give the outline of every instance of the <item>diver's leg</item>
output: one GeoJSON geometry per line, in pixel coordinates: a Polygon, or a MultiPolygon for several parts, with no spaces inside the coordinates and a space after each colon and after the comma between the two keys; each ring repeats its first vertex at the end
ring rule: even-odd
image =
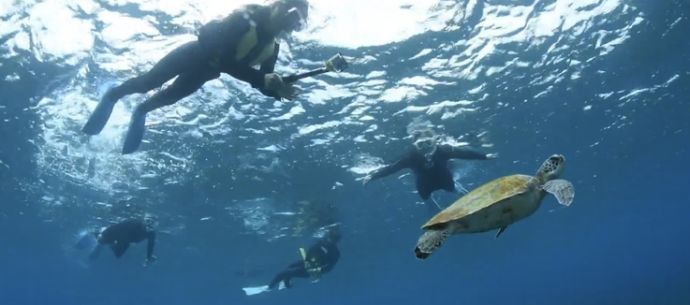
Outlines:
{"type": "Polygon", "coordinates": [[[298,262],[294,263],[290,266],[291,273],[291,277],[308,278],[310,277],[310,275],[305,267],[303,260],[298,262]]]}
{"type": "Polygon", "coordinates": [[[433,195],[431,195],[426,199],[424,200],[424,204],[427,208],[427,211],[432,215],[433,215],[439,212],[443,209],[440,204],[436,201],[433,195]]]}
{"type": "MultiPolygon", "coordinates": [[[[430,212],[434,214],[444,209],[438,202],[434,196],[432,192],[429,192],[427,196],[428,196],[425,200],[425,205],[427,205],[429,212],[430,212]]],[[[443,186],[442,189],[448,192],[455,193],[453,194],[458,194],[458,191],[455,186],[454,182],[443,186]]],[[[468,193],[466,192],[468,191],[463,188],[462,187],[463,193],[468,193]]]]}
{"type": "Polygon", "coordinates": [[[151,70],[140,76],[128,80],[119,86],[115,87],[111,89],[113,97],[118,99],[126,95],[134,93],[144,93],[161,86],[167,81],[178,75],[197,67],[203,63],[199,59],[199,46],[197,41],[192,41],[185,44],[175,49],[169,53],[153,66],[151,70]]]}
{"type": "Polygon", "coordinates": [[[90,259],[97,259],[100,255],[102,248],[103,247],[101,243],[98,243],[94,249],[92,251],[89,256],[90,259]]]}
{"type": "Polygon", "coordinates": [[[288,268],[275,276],[273,280],[269,284],[269,288],[272,289],[278,288],[281,282],[285,285],[286,289],[291,287],[290,279],[294,277],[303,277],[305,278],[309,276],[308,272],[305,270],[303,261],[298,261],[288,266],[288,268]]]}
{"type": "Polygon", "coordinates": [[[269,284],[269,289],[273,289],[277,288],[280,282],[288,282],[290,278],[289,273],[287,270],[279,273],[275,276],[269,284]]]}
{"type": "Polygon", "coordinates": [[[197,90],[207,81],[218,77],[221,73],[210,71],[193,71],[195,72],[181,74],[170,86],[158,92],[141,104],[136,107],[133,113],[123,147],[122,153],[125,154],[131,153],[137,150],[142,140],[145,129],[145,119],[147,113],[164,106],[171,105],[183,98],[193,93],[197,90]]]}
{"type": "Polygon", "coordinates": [[[460,182],[456,183],[454,181],[454,186],[450,189],[445,189],[450,192],[455,193],[465,194],[469,192],[460,182]]]}
{"type": "Polygon", "coordinates": [[[427,209],[432,215],[440,211],[441,209],[440,205],[433,199],[432,194],[434,188],[426,181],[420,179],[417,182],[417,189],[418,193],[422,199],[427,209]]]}
{"type": "Polygon", "coordinates": [[[115,104],[120,98],[133,93],[144,93],[160,86],[177,75],[188,69],[190,64],[194,63],[195,59],[199,57],[199,50],[198,42],[194,41],[183,45],[175,49],[168,54],[155,64],[151,70],[139,76],[130,79],[119,85],[109,89],[104,95],[84,126],[82,130],[85,134],[94,135],[100,133],[109,119],[115,104]]]}

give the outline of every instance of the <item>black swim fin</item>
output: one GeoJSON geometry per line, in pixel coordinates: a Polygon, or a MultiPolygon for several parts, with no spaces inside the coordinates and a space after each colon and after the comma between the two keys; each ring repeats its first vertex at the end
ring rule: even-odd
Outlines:
{"type": "Polygon", "coordinates": [[[111,244],[111,248],[113,251],[116,257],[119,258],[125,253],[129,246],[129,243],[125,242],[116,241],[115,243],[111,244]]]}
{"type": "Polygon", "coordinates": [[[82,129],[83,132],[89,135],[95,135],[100,133],[103,129],[110,117],[115,104],[117,99],[113,96],[112,89],[106,93],[98,104],[89,118],[87,122],[82,129]]]}
{"type": "Polygon", "coordinates": [[[123,147],[122,154],[128,154],[136,151],[139,147],[143,138],[144,133],[145,129],[145,125],[146,113],[142,114],[137,111],[135,111],[132,116],[126,137],[125,138],[123,147]]]}

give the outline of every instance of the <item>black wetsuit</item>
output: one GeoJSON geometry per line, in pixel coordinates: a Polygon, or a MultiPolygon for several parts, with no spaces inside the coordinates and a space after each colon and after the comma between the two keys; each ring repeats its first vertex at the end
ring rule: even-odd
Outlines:
{"type": "Polygon", "coordinates": [[[236,78],[247,82],[267,95],[277,97],[274,93],[263,91],[264,75],[273,72],[279,50],[279,46],[265,27],[270,16],[270,8],[257,5],[249,5],[239,10],[235,11],[224,19],[212,21],[203,26],[199,31],[198,40],[187,43],[175,49],[164,57],[148,72],[140,76],[128,80],[109,91],[107,99],[116,100],[126,95],[134,93],[144,93],[161,86],[167,81],[177,76],[176,80],[169,86],[154,95],[138,107],[138,111],[148,112],[166,105],[170,105],[198,90],[205,82],[219,77],[221,73],[226,73],[236,78]],[[237,49],[246,33],[250,31],[253,23],[255,25],[256,35],[256,44],[243,57],[237,58],[237,49]],[[261,54],[268,44],[273,44],[273,53],[262,62],[256,63],[261,65],[260,69],[255,69],[251,65],[261,54]]]}
{"type": "Polygon", "coordinates": [[[141,220],[137,219],[130,219],[107,227],[100,235],[98,241],[99,244],[92,254],[92,258],[97,257],[102,245],[109,245],[117,258],[120,258],[126,251],[131,243],[138,243],[147,240],[147,261],[151,261],[155,258],[153,254],[156,233],[141,220]]]}
{"type": "Polygon", "coordinates": [[[423,200],[427,200],[431,195],[432,192],[441,189],[452,192],[456,191],[452,174],[447,164],[450,159],[466,159],[483,160],[487,159],[487,155],[479,152],[453,147],[449,145],[439,145],[432,156],[432,162],[431,166],[427,166],[427,162],[425,156],[420,152],[414,148],[409,151],[401,158],[396,162],[379,169],[371,175],[371,180],[373,180],[388,176],[406,168],[411,169],[415,175],[417,192],[423,200]]]}
{"type": "Polygon", "coordinates": [[[321,239],[313,245],[306,251],[305,259],[292,263],[283,271],[276,275],[269,285],[269,288],[273,289],[277,287],[280,282],[283,282],[286,287],[291,287],[291,278],[297,277],[302,278],[317,277],[324,273],[331,271],[339,259],[340,253],[335,242],[327,239],[321,239]]]}

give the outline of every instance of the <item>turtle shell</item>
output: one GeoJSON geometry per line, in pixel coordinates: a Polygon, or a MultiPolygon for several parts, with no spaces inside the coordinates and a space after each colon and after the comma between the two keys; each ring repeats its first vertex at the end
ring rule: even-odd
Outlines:
{"type": "Polygon", "coordinates": [[[421,227],[424,229],[461,219],[467,216],[475,213],[503,200],[526,192],[529,188],[529,183],[533,177],[526,175],[510,175],[501,177],[484,184],[461,197],[448,207],[434,216],[426,223],[421,227]]]}

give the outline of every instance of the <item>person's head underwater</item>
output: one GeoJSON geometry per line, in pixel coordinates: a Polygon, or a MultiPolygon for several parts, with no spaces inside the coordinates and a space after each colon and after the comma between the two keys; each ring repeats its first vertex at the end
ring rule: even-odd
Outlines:
{"type": "Polygon", "coordinates": [[[305,0],[274,0],[267,5],[271,8],[270,28],[276,35],[280,33],[290,33],[295,31],[299,31],[305,28],[309,10],[309,3],[305,0]]]}
{"type": "Polygon", "coordinates": [[[438,146],[439,142],[439,137],[431,130],[420,130],[416,131],[412,134],[413,140],[413,144],[415,148],[418,152],[424,156],[425,160],[425,165],[429,167],[433,166],[433,156],[438,146]]]}
{"type": "Polygon", "coordinates": [[[143,222],[145,226],[147,231],[154,231],[155,229],[158,225],[158,217],[154,215],[149,213],[145,213],[143,217],[143,222]]]}
{"type": "Polygon", "coordinates": [[[325,233],[323,239],[330,243],[335,244],[339,242],[342,236],[338,227],[334,227],[329,230],[329,231],[325,233]]]}

